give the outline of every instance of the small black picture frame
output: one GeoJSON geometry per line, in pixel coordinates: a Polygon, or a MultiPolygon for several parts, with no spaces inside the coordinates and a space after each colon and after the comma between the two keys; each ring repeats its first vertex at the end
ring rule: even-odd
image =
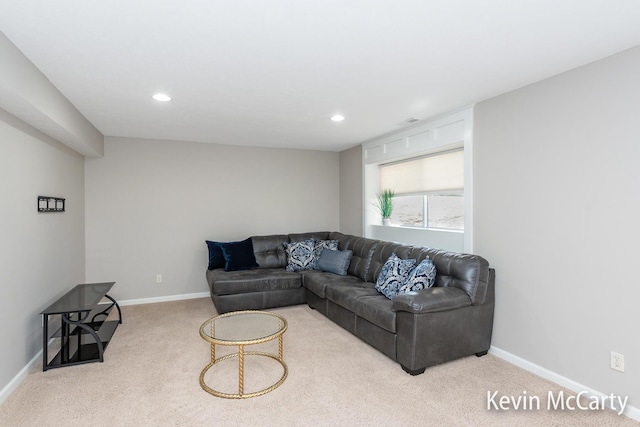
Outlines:
{"type": "Polygon", "coordinates": [[[38,200],[37,204],[38,212],[65,212],[65,198],[61,198],[48,196],[38,196],[38,200]]]}

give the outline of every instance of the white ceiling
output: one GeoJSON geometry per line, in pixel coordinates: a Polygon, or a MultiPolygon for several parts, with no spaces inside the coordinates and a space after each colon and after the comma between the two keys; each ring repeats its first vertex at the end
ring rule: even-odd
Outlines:
{"type": "Polygon", "coordinates": [[[0,0],[0,30],[27,56],[103,135],[338,151],[395,130],[410,116],[426,120],[585,64],[640,44],[640,1],[634,0],[294,0],[0,0]],[[156,92],[165,92],[174,98],[170,103],[158,103],[150,98],[156,92]],[[347,118],[339,124],[328,119],[337,112],[347,118]]]}

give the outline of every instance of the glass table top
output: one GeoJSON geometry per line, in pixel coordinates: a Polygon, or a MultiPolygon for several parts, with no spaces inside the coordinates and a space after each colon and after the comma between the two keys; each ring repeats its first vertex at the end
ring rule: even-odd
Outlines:
{"type": "Polygon", "coordinates": [[[91,311],[102,299],[116,282],[107,282],[105,283],[79,284],[40,313],[42,314],[57,314],[74,312],[91,311]]]}
{"type": "Polygon", "coordinates": [[[233,343],[248,344],[256,343],[266,341],[284,333],[287,327],[286,319],[278,314],[259,311],[240,311],[223,314],[208,320],[201,327],[200,332],[202,337],[214,343],[221,344],[233,345],[233,343]]]}

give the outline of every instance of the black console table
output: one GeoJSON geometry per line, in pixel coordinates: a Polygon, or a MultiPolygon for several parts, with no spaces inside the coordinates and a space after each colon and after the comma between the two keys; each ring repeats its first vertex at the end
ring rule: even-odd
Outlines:
{"type": "Polygon", "coordinates": [[[56,301],[41,313],[43,317],[43,371],[54,368],[93,362],[102,361],[104,352],[118,325],[122,323],[122,317],[120,308],[116,301],[107,294],[115,282],[102,283],[80,284],[75,287],[56,301]],[[48,349],[48,343],[51,338],[60,338],[60,350],[49,362],[48,349]],[[106,320],[114,306],[118,312],[118,320],[106,320]],[[60,326],[49,336],[49,328],[53,325],[60,326]]]}

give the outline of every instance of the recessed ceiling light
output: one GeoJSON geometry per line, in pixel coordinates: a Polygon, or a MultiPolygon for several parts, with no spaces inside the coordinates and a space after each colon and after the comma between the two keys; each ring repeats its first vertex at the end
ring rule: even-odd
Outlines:
{"type": "Polygon", "coordinates": [[[344,116],[340,115],[335,115],[331,117],[331,120],[337,122],[343,121],[345,118],[344,116]]]}
{"type": "Polygon", "coordinates": [[[153,99],[158,100],[156,101],[166,102],[171,100],[172,98],[165,94],[159,93],[153,95],[153,99]]]}

